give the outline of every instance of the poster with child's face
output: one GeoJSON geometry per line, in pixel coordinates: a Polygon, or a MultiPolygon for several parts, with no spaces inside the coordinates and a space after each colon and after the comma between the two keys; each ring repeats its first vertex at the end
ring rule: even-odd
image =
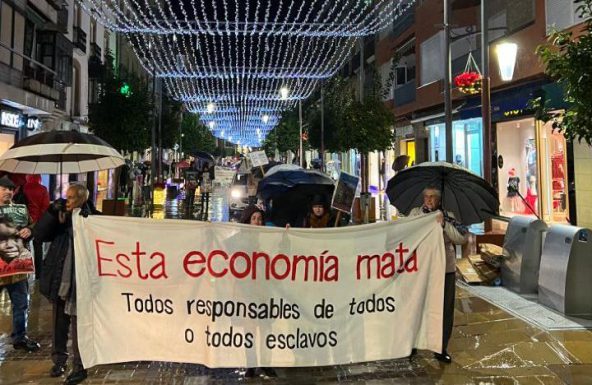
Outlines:
{"type": "Polygon", "coordinates": [[[14,216],[19,222],[21,216],[18,211],[20,206],[26,207],[23,205],[12,205],[0,207],[0,278],[18,274],[34,273],[34,264],[32,254],[24,245],[23,239],[19,235],[19,226],[12,219],[14,216]],[[5,211],[10,209],[10,213],[5,211]]]}

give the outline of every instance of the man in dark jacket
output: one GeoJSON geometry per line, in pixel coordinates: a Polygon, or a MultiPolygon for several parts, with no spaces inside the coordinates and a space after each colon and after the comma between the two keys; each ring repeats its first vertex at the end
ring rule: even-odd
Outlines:
{"type": "MultiPolygon", "coordinates": [[[[37,223],[49,206],[49,193],[46,187],[41,184],[41,177],[38,175],[26,175],[26,183],[24,184],[22,189],[27,201],[27,206],[33,227],[37,223]]],[[[43,242],[33,238],[33,246],[35,262],[35,279],[39,280],[41,276],[41,272],[43,263],[43,242]]]]}
{"type": "Polygon", "coordinates": [[[43,241],[52,242],[45,259],[43,271],[40,283],[40,292],[49,299],[52,304],[53,316],[53,323],[52,360],[54,364],[50,371],[50,376],[59,377],[65,373],[68,354],[67,352],[68,328],[71,324],[73,359],[73,370],[65,381],[65,385],[75,385],[85,380],[88,372],[83,367],[78,348],[76,306],[74,263],[73,230],[72,225],[72,211],[77,208],[81,208],[81,215],[95,214],[99,213],[88,203],[88,191],[84,185],[74,184],[69,187],[66,194],[66,200],[58,200],[48,209],[35,228],[34,236],[43,241]]]}

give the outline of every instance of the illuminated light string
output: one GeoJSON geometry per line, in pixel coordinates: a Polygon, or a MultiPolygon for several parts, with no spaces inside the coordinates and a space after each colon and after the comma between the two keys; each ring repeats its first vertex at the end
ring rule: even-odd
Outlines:
{"type": "Polygon", "coordinates": [[[295,105],[295,100],[307,98],[316,85],[316,80],[332,76],[348,58],[355,39],[349,37],[362,35],[360,31],[352,33],[352,29],[364,25],[363,18],[348,18],[348,15],[371,16],[373,6],[382,15],[388,14],[389,7],[396,7],[395,17],[401,15],[415,1],[335,1],[332,7],[321,0],[303,0],[294,8],[294,1],[274,0],[258,1],[253,10],[249,1],[204,1],[156,2],[141,0],[83,1],[79,3],[98,20],[112,30],[120,30],[121,25],[133,26],[125,32],[148,32],[145,36],[135,33],[129,35],[132,46],[145,69],[165,79],[165,85],[174,98],[184,101],[190,111],[200,112],[205,123],[210,115],[208,125],[216,136],[258,144],[275,124],[281,112],[295,105]],[[288,87],[290,95],[284,101],[278,93],[281,87],[288,87]],[[273,117],[263,124],[259,120],[266,113],[273,117]],[[296,84],[285,84],[293,79],[297,80],[296,84]],[[335,29],[348,25],[347,29],[335,29]],[[219,12],[221,3],[223,12],[219,12]],[[288,20],[301,22],[284,22],[288,20]]]}
{"type": "Polygon", "coordinates": [[[81,5],[100,22],[111,29],[121,32],[136,32],[154,34],[189,34],[245,35],[260,34],[331,37],[342,36],[359,37],[373,34],[388,26],[408,8],[413,4],[416,0],[376,0],[372,1],[346,0],[325,1],[317,0],[258,0],[255,8],[251,7],[250,1],[240,0],[166,0],[162,1],[144,0],[78,0],[81,5]]]}
{"type": "Polygon", "coordinates": [[[229,78],[298,78],[325,79],[333,76],[348,58],[356,40],[349,38],[315,38],[280,36],[239,37],[198,35],[192,36],[162,35],[149,35],[129,34],[129,39],[143,65],[151,72],[156,71],[158,77],[229,78]]]}

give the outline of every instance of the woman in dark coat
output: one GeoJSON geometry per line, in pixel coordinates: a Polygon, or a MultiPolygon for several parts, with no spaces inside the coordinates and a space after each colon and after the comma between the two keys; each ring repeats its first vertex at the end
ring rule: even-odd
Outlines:
{"type": "Polygon", "coordinates": [[[68,354],[67,352],[68,328],[72,326],[73,368],[72,372],[65,381],[65,385],[75,385],[87,378],[87,371],[83,368],[78,349],[76,323],[76,295],[72,217],[72,211],[77,208],[81,208],[81,215],[97,214],[99,213],[88,200],[88,191],[84,185],[76,184],[68,188],[65,200],[61,199],[55,201],[48,209],[34,228],[34,235],[37,240],[51,243],[45,259],[40,282],[40,292],[52,303],[53,325],[52,360],[54,364],[50,371],[50,377],[60,377],[65,373],[68,354]]]}

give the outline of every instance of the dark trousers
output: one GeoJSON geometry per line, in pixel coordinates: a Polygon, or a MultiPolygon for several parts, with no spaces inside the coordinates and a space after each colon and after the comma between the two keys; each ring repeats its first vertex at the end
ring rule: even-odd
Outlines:
{"type": "Polygon", "coordinates": [[[12,332],[11,336],[13,344],[20,342],[26,337],[26,331],[28,319],[28,307],[29,303],[28,282],[26,279],[12,284],[0,286],[0,293],[5,288],[8,292],[12,306],[12,332]]]}
{"type": "Polygon", "coordinates": [[[455,301],[455,288],[456,280],[455,273],[454,272],[445,274],[444,295],[443,324],[443,333],[442,350],[446,351],[450,339],[452,334],[453,328],[454,315],[455,301]]]}
{"type": "Polygon", "coordinates": [[[75,371],[84,369],[81,358],[79,348],[78,342],[77,323],[77,316],[72,316],[71,319],[72,346],[73,360],[73,370],[75,371]]]}
{"type": "Polygon", "coordinates": [[[71,321],[71,316],[65,313],[65,301],[59,299],[52,304],[53,316],[52,318],[53,322],[52,362],[57,365],[63,365],[66,363],[68,356],[67,346],[69,330],[71,321]]]}
{"type": "Polygon", "coordinates": [[[43,242],[35,240],[34,239],[32,243],[33,245],[34,256],[35,272],[35,279],[38,280],[40,279],[42,273],[43,261],[43,242]]]}

